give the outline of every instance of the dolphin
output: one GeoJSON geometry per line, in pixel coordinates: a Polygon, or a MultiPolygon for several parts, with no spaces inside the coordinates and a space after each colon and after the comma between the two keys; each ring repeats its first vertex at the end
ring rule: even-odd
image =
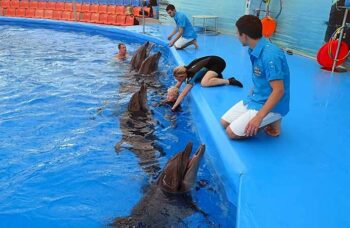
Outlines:
{"type": "Polygon", "coordinates": [[[151,45],[149,41],[147,41],[137,49],[131,60],[131,66],[130,71],[134,70],[137,72],[141,66],[142,62],[146,59],[149,54],[150,49],[154,46],[153,45],[152,43],[151,45]]]}
{"type": "Polygon", "coordinates": [[[145,59],[142,63],[138,72],[139,74],[148,75],[149,75],[155,72],[158,68],[158,63],[161,56],[161,54],[158,50],[158,52],[152,55],[151,55],[145,59]]]}
{"type": "Polygon", "coordinates": [[[139,90],[133,94],[129,102],[126,112],[120,115],[120,127],[122,134],[122,138],[115,146],[115,150],[118,154],[123,146],[126,145],[138,157],[140,165],[146,173],[153,175],[160,171],[160,166],[158,162],[158,157],[164,155],[162,149],[158,147],[155,143],[156,138],[154,134],[155,128],[155,122],[152,117],[152,115],[147,105],[147,88],[143,82],[139,90]]]}
{"type": "Polygon", "coordinates": [[[149,189],[133,209],[130,216],[116,218],[111,225],[118,227],[175,227],[179,226],[184,227],[183,220],[194,213],[199,212],[207,219],[208,215],[197,207],[192,200],[191,195],[188,193],[195,183],[200,162],[205,150],[205,145],[201,145],[191,159],[190,156],[193,146],[191,142],[189,142],[183,151],[178,153],[168,161],[157,181],[151,185],[149,189]]]}

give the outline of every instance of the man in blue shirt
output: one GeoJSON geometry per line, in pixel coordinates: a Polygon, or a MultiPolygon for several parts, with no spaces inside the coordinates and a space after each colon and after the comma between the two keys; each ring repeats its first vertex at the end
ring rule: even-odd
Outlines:
{"type": "Polygon", "coordinates": [[[177,49],[182,49],[192,44],[194,45],[196,49],[198,48],[197,37],[197,35],[194,30],[189,20],[186,16],[186,15],[181,12],[177,12],[174,5],[170,4],[166,7],[166,11],[170,17],[173,17],[176,23],[176,27],[173,31],[168,37],[168,40],[170,40],[169,46],[171,47],[173,46],[177,49]],[[175,38],[172,41],[172,37],[176,34],[177,34],[175,38]]]}
{"type": "Polygon", "coordinates": [[[262,24],[258,17],[251,15],[244,15],[235,23],[238,30],[238,37],[243,46],[250,46],[248,51],[252,65],[252,78],[254,87],[249,95],[244,99],[236,104],[223,115],[221,119],[221,124],[225,127],[227,135],[232,139],[240,139],[250,137],[256,135],[259,128],[264,127],[265,132],[272,136],[278,136],[280,133],[280,125],[282,117],[287,114],[289,110],[290,87],[289,76],[290,78],[289,68],[284,54],[282,50],[262,37],[262,24]]]}

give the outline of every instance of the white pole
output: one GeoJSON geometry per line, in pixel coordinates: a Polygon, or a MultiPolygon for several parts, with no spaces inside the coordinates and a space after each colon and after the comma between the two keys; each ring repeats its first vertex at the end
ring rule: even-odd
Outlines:
{"type": "Polygon", "coordinates": [[[332,69],[332,73],[334,72],[336,65],[337,60],[339,53],[341,43],[344,30],[344,27],[346,23],[346,19],[348,14],[348,8],[346,8],[344,15],[341,29],[340,34],[338,39],[338,43],[335,55],[334,57],[332,69]]]}
{"type": "Polygon", "coordinates": [[[143,29],[143,33],[145,33],[145,17],[144,6],[146,5],[146,1],[144,0],[142,2],[142,15],[143,29]]]}
{"type": "Polygon", "coordinates": [[[73,10],[74,20],[77,21],[78,21],[77,14],[76,4],[76,0],[72,0],[73,10]]]}
{"type": "Polygon", "coordinates": [[[245,15],[249,15],[250,13],[250,0],[246,0],[245,9],[245,15]]]}

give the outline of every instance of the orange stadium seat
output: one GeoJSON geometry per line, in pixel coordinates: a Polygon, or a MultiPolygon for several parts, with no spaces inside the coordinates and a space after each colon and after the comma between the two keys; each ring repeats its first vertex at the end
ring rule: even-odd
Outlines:
{"type": "Polygon", "coordinates": [[[99,5],[98,10],[99,13],[107,13],[107,5],[99,5]]]}
{"type": "Polygon", "coordinates": [[[53,19],[53,10],[49,9],[45,9],[47,10],[44,10],[44,18],[49,19],[53,19]]]}
{"type": "Polygon", "coordinates": [[[9,8],[10,6],[10,1],[5,1],[7,0],[3,1],[0,1],[2,9],[3,8],[9,8]]]}
{"type": "Polygon", "coordinates": [[[64,2],[56,2],[55,6],[55,10],[64,10],[64,2]]]}
{"type": "Polygon", "coordinates": [[[35,18],[44,18],[44,10],[42,9],[36,9],[35,14],[35,18]]]}
{"type": "Polygon", "coordinates": [[[17,9],[16,10],[16,16],[21,17],[25,17],[26,13],[25,14],[26,9],[24,8],[19,8],[17,9]]]}
{"type": "Polygon", "coordinates": [[[47,2],[38,2],[38,8],[36,9],[44,9],[42,10],[46,9],[46,6],[47,2]]]}
{"type": "Polygon", "coordinates": [[[82,18],[81,16],[82,19],[81,20],[85,22],[90,22],[91,18],[91,13],[89,12],[84,12],[82,18]]]}
{"type": "Polygon", "coordinates": [[[54,10],[53,13],[53,19],[60,20],[62,19],[62,11],[58,10],[54,10]]]}
{"type": "MultiPolygon", "coordinates": [[[[76,5],[75,3],[76,9],[77,12],[81,12],[82,4],[77,3],[76,5]]],[[[72,6],[74,7],[74,5],[72,6]]],[[[72,9],[74,10],[74,8],[72,9]]]]}
{"type": "Polygon", "coordinates": [[[56,2],[47,2],[46,9],[56,10],[55,9],[56,2]]]}
{"type": "Polygon", "coordinates": [[[99,12],[98,11],[98,9],[99,5],[95,4],[91,4],[90,7],[90,12],[95,13],[99,12]]]}
{"type": "Polygon", "coordinates": [[[13,8],[19,8],[19,1],[15,0],[16,1],[11,1],[10,3],[10,7],[13,8]]]}
{"type": "Polygon", "coordinates": [[[63,11],[62,14],[62,20],[72,21],[73,19],[73,17],[72,12],[68,11],[63,11]]]}
{"type": "Polygon", "coordinates": [[[91,16],[90,22],[94,23],[98,23],[99,21],[99,13],[92,13],[91,16]]]}
{"type": "Polygon", "coordinates": [[[116,21],[117,15],[113,14],[108,14],[107,19],[107,24],[113,25],[117,25],[116,21]]]}
{"type": "Polygon", "coordinates": [[[16,16],[16,13],[15,10],[16,12],[15,8],[7,8],[7,10],[5,16],[16,16]]]}
{"type": "Polygon", "coordinates": [[[124,6],[116,6],[116,14],[119,14],[124,15],[125,13],[125,11],[124,6]]]}
{"type": "Polygon", "coordinates": [[[64,5],[64,10],[67,11],[73,11],[73,7],[72,3],[66,2],[64,5]]]}
{"type": "Polygon", "coordinates": [[[125,15],[117,15],[117,17],[116,24],[119,25],[125,25],[126,17],[125,15]]]}
{"type": "Polygon", "coordinates": [[[22,8],[29,8],[29,2],[27,1],[22,1],[19,3],[19,7],[22,8]]]}
{"type": "Polygon", "coordinates": [[[25,16],[31,18],[35,17],[35,13],[36,9],[34,8],[28,8],[27,10],[26,8],[26,12],[25,16]]]}
{"type": "Polygon", "coordinates": [[[44,9],[42,10],[46,9],[46,6],[47,2],[38,2],[38,6],[37,9],[44,9]]]}
{"type": "Polygon", "coordinates": [[[107,13],[110,14],[115,14],[116,12],[116,6],[109,5],[107,8],[107,13]]]}
{"type": "Polygon", "coordinates": [[[133,15],[127,15],[126,18],[125,25],[134,25],[134,23],[135,19],[133,15]]]}
{"type": "Polygon", "coordinates": [[[82,4],[81,8],[81,12],[90,12],[90,4],[82,4]]]}
{"type": "Polygon", "coordinates": [[[136,16],[141,16],[141,9],[143,8],[139,7],[133,7],[133,15],[136,16]]]}
{"type": "Polygon", "coordinates": [[[36,9],[37,7],[38,9],[38,2],[32,1],[29,2],[29,7],[32,8],[36,9]]]}
{"type": "Polygon", "coordinates": [[[99,23],[103,24],[107,24],[107,16],[109,16],[105,13],[100,13],[99,18],[99,23]]]}

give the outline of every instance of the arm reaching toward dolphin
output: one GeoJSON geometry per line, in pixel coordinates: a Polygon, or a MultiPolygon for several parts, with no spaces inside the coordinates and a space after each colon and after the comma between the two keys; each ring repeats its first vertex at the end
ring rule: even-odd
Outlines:
{"type": "Polygon", "coordinates": [[[191,84],[187,84],[184,89],[179,96],[176,101],[172,108],[173,111],[177,110],[176,109],[180,104],[191,89],[194,86],[191,84]]]}
{"type": "MultiPolygon", "coordinates": [[[[180,104],[184,98],[186,96],[193,86],[196,80],[200,79],[205,75],[208,70],[204,67],[198,71],[193,77],[189,78],[186,79],[187,83],[184,89],[179,96],[176,101],[172,108],[173,111],[177,110],[176,109],[180,104]]],[[[179,80],[175,86],[179,88],[184,80],[183,78],[183,80],[179,80]]]]}
{"type": "Polygon", "coordinates": [[[182,37],[184,29],[183,31],[183,28],[180,27],[178,30],[178,34],[177,34],[176,38],[169,43],[169,47],[172,47],[179,38],[182,37]]]}
{"type": "Polygon", "coordinates": [[[177,33],[178,29],[176,26],[172,33],[168,36],[168,40],[171,40],[174,34],[175,35],[177,33]]]}

